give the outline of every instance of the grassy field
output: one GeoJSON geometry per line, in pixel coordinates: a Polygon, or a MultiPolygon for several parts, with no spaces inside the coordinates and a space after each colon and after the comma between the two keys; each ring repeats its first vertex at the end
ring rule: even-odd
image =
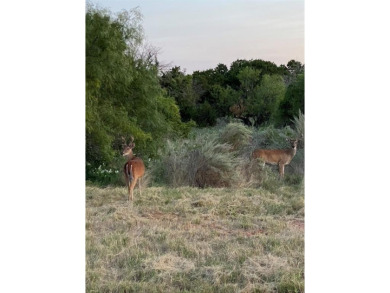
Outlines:
{"type": "Polygon", "coordinates": [[[141,196],[135,189],[135,201],[131,206],[127,202],[127,190],[123,188],[102,188],[86,186],[86,292],[304,292],[304,196],[303,183],[293,186],[281,183],[273,188],[244,189],[212,188],[201,189],[186,187],[177,188],[151,187],[144,189],[141,196]]]}

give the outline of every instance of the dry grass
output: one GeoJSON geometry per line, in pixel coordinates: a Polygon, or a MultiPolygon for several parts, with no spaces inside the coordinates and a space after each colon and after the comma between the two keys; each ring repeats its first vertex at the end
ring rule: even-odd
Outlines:
{"type": "Polygon", "coordinates": [[[162,188],[150,187],[143,190],[142,195],[135,189],[135,201],[132,206],[126,202],[127,192],[125,188],[100,188],[87,186],[86,192],[86,292],[304,292],[304,203],[302,187],[281,185],[272,191],[264,189],[232,189],[222,188],[199,189],[186,187],[178,188],[162,188]]]}

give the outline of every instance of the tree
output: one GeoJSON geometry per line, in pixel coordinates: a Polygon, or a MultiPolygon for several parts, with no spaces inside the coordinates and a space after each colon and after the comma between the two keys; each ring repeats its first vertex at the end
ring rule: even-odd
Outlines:
{"type": "Polygon", "coordinates": [[[215,125],[217,116],[216,111],[210,104],[208,101],[204,101],[206,102],[197,105],[197,108],[194,117],[195,120],[200,127],[213,126],[215,125]]]}
{"type": "Polygon", "coordinates": [[[93,170],[102,165],[108,166],[114,164],[121,148],[121,137],[132,135],[136,142],[136,153],[149,157],[155,157],[159,148],[163,143],[164,139],[169,137],[186,136],[192,124],[182,123],[178,107],[173,99],[166,94],[159,84],[157,58],[153,54],[153,50],[146,50],[142,47],[143,37],[141,22],[142,17],[138,10],[125,11],[113,16],[109,11],[96,9],[89,4],[86,14],[86,146],[87,180],[93,172],[93,170]]]}
{"type": "MultiPolygon", "coordinates": [[[[133,39],[135,43],[139,43],[142,32],[135,30],[130,34],[131,28],[135,28],[139,19],[135,19],[133,27],[129,26],[127,31],[123,23],[116,21],[112,21],[111,16],[108,11],[100,11],[89,5],[86,15],[86,160],[89,165],[95,167],[107,162],[111,161],[115,153],[111,146],[115,138],[115,132],[124,133],[128,132],[135,133],[139,136],[142,132],[136,124],[132,122],[128,123],[128,114],[123,104],[115,108],[113,104],[114,98],[121,99],[128,94],[128,89],[131,82],[134,70],[133,60],[124,54],[127,48],[126,40],[133,39]]],[[[134,12],[134,16],[138,15],[134,12]]]]}
{"type": "Polygon", "coordinates": [[[180,113],[183,121],[190,121],[193,117],[196,110],[196,103],[198,98],[193,89],[192,84],[192,75],[185,75],[185,73],[181,71],[179,66],[177,66],[172,68],[168,71],[163,73],[160,79],[160,83],[162,87],[166,90],[168,95],[174,98],[176,102],[180,109],[180,113]]]}
{"type": "Polygon", "coordinates": [[[246,66],[261,72],[259,74],[260,80],[265,73],[270,75],[277,74],[282,75],[286,72],[282,67],[278,67],[275,63],[269,61],[265,61],[260,59],[244,60],[238,59],[232,63],[226,77],[227,82],[233,89],[238,90],[240,86],[240,81],[238,77],[239,72],[243,70],[246,66]]]}
{"type": "Polygon", "coordinates": [[[262,78],[260,85],[256,86],[254,90],[254,94],[249,97],[247,104],[248,112],[248,116],[252,117],[256,126],[258,126],[265,122],[273,120],[278,108],[280,102],[283,98],[285,93],[285,89],[284,82],[282,77],[278,75],[271,75],[265,74],[262,78]]]}
{"type": "Polygon", "coordinates": [[[253,124],[258,126],[274,117],[280,102],[283,98],[285,91],[283,79],[280,75],[272,75],[266,74],[261,77],[261,70],[255,69],[251,67],[244,67],[237,75],[240,82],[240,86],[241,100],[233,107],[231,107],[231,111],[246,124],[253,124]]]}
{"type": "Polygon", "coordinates": [[[215,101],[214,107],[216,112],[217,117],[221,117],[232,116],[233,112],[229,109],[233,106],[239,103],[240,101],[240,92],[236,91],[229,86],[224,87],[218,84],[212,87],[210,91],[211,96],[213,97],[213,101],[215,101]]]}
{"type": "Polygon", "coordinates": [[[289,86],[291,83],[295,82],[299,74],[304,74],[304,65],[298,61],[292,60],[291,60],[287,63],[287,67],[285,67],[285,71],[286,69],[284,76],[286,85],[289,86]]]}
{"type": "Polygon", "coordinates": [[[285,96],[281,102],[278,112],[278,124],[283,125],[287,125],[291,124],[291,120],[295,116],[299,116],[299,110],[304,114],[304,97],[305,93],[304,88],[304,73],[302,74],[298,74],[294,82],[290,84],[287,88],[285,96]]]}
{"type": "Polygon", "coordinates": [[[278,117],[278,107],[283,99],[286,90],[286,86],[294,82],[298,73],[304,71],[304,66],[299,62],[292,60],[286,65],[276,66],[274,63],[258,59],[252,60],[239,60],[233,61],[229,70],[225,64],[218,64],[215,68],[202,71],[196,71],[191,75],[187,75],[178,67],[174,67],[162,74],[161,84],[170,96],[174,97],[180,108],[180,113],[185,121],[194,120],[198,125],[207,126],[213,125],[219,117],[233,116],[240,119],[247,125],[258,125],[268,122],[275,122],[278,117]],[[209,113],[211,117],[206,117],[209,113]]]}

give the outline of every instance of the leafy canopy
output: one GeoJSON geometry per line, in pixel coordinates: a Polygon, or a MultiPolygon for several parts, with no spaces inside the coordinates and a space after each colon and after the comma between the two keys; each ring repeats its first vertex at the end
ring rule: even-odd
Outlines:
{"type": "Polygon", "coordinates": [[[110,11],[98,9],[89,4],[86,13],[86,151],[87,175],[101,165],[111,165],[115,163],[121,149],[121,137],[133,136],[136,142],[136,153],[148,157],[156,157],[158,148],[163,144],[164,139],[185,136],[189,131],[192,123],[182,123],[178,105],[160,86],[158,74],[158,63],[154,51],[143,44],[142,16],[137,9],[121,12],[113,16],[110,11]]]}

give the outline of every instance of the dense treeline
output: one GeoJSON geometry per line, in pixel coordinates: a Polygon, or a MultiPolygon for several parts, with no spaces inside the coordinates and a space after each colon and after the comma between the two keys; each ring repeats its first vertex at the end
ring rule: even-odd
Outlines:
{"type": "Polygon", "coordinates": [[[219,117],[234,117],[240,119],[247,125],[260,126],[264,124],[272,124],[279,126],[291,124],[291,120],[300,110],[304,113],[304,65],[291,59],[286,66],[278,66],[271,62],[260,60],[236,60],[229,67],[220,63],[216,68],[187,74],[178,67],[174,67],[168,70],[161,70],[154,48],[145,45],[141,23],[142,17],[139,10],[123,11],[115,15],[109,11],[97,8],[88,4],[86,14],[86,175],[88,180],[96,180],[98,167],[106,169],[118,168],[122,159],[119,155],[123,135],[128,138],[131,134],[136,142],[136,153],[146,158],[155,158],[167,139],[175,139],[187,136],[193,126],[214,126],[219,117]]]}
{"type": "Polygon", "coordinates": [[[175,99],[180,108],[180,113],[183,120],[187,121],[194,120],[198,126],[214,126],[218,117],[235,117],[240,119],[247,125],[259,126],[265,123],[272,123],[279,126],[291,124],[291,119],[298,114],[299,108],[304,114],[304,65],[294,60],[289,61],[287,65],[278,66],[271,62],[260,60],[235,60],[228,69],[225,64],[219,64],[216,68],[203,71],[196,71],[192,74],[188,75],[178,67],[174,67],[168,71],[162,73],[161,80],[161,86],[166,89],[167,93],[175,99]]]}

